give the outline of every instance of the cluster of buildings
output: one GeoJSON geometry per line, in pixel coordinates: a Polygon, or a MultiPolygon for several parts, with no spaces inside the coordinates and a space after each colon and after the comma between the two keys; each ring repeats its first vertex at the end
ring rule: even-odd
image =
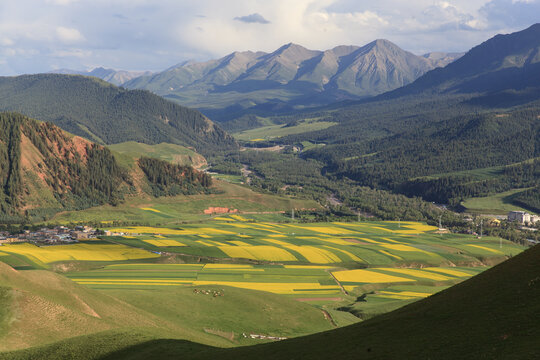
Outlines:
{"type": "Polygon", "coordinates": [[[521,223],[522,224],[534,224],[540,221],[540,216],[536,215],[532,215],[526,212],[522,211],[512,211],[508,213],[508,221],[521,223]]]}
{"type": "Polygon", "coordinates": [[[77,226],[73,229],[63,226],[58,226],[51,229],[47,228],[42,228],[35,231],[26,230],[22,233],[18,234],[12,234],[8,232],[0,232],[0,244],[22,242],[37,242],[47,244],[69,243],[84,240],[96,238],[98,234],[95,229],[87,226],[77,226]]]}

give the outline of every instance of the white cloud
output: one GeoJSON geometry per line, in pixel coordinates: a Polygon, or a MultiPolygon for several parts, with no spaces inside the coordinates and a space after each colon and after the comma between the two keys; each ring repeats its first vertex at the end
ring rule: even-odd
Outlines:
{"type": "Polygon", "coordinates": [[[498,33],[516,31],[538,21],[540,10],[540,0],[418,0],[405,2],[401,0],[229,0],[95,0],[88,1],[71,0],[0,0],[0,49],[17,48],[16,55],[9,55],[3,50],[3,63],[0,67],[0,75],[16,72],[48,71],[52,65],[79,69],[94,66],[144,70],[159,70],[190,58],[198,60],[220,57],[236,50],[253,50],[272,51],[286,43],[292,42],[314,49],[325,49],[344,44],[363,45],[377,38],[385,38],[412,52],[419,53],[431,51],[464,51],[498,33]],[[24,49],[38,53],[33,56],[22,54],[24,49]],[[256,22],[246,24],[234,18],[256,22]]]}
{"type": "Polygon", "coordinates": [[[0,45],[3,46],[10,46],[14,44],[13,40],[7,37],[0,37],[0,45]]]}
{"type": "Polygon", "coordinates": [[[85,40],[84,36],[80,33],[80,31],[74,28],[69,28],[60,26],[56,28],[56,34],[59,40],[65,43],[73,43],[80,42],[85,40]]]}
{"type": "Polygon", "coordinates": [[[68,5],[78,2],[78,0],[46,0],[46,3],[57,5],[65,6],[68,5]]]}

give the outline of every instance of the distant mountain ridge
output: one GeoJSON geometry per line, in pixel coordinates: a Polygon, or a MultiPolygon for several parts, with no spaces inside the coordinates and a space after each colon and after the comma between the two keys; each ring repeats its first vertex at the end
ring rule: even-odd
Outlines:
{"type": "Polygon", "coordinates": [[[153,73],[150,71],[135,71],[117,70],[100,67],[90,70],[86,71],[82,71],[67,69],[59,69],[48,72],[54,74],[74,75],[93,76],[101,79],[111,83],[118,86],[124,83],[137,77],[150,75],[153,73]]]}
{"type": "Polygon", "coordinates": [[[364,46],[338,46],[326,51],[310,50],[291,42],[271,53],[247,51],[232,53],[220,59],[203,62],[188,61],[158,73],[138,77],[124,83],[124,87],[132,89],[146,89],[184,105],[205,109],[211,109],[232,107],[241,108],[249,108],[269,102],[307,106],[324,104],[346,99],[355,99],[373,96],[409,84],[428,71],[438,66],[443,66],[462,55],[458,53],[441,53],[418,56],[404,50],[387,40],[376,40],[364,46]]]}

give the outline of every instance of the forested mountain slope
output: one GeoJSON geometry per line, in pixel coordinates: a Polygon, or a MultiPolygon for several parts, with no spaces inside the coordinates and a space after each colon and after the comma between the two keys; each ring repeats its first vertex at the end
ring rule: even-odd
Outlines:
{"type": "Polygon", "coordinates": [[[200,152],[218,149],[236,147],[235,141],[226,133],[198,111],[179,106],[147,91],[129,91],[95,78],[73,75],[41,74],[12,77],[0,77],[0,110],[9,111],[16,111],[43,121],[49,121],[74,134],[105,144],[111,144],[132,141],[154,144],[164,142],[193,147],[200,152]]]}
{"type": "Polygon", "coordinates": [[[535,89],[538,94],[540,74],[540,22],[524,30],[515,33],[504,35],[498,35],[473,48],[461,58],[445,67],[436,69],[426,74],[411,84],[384,96],[386,98],[392,98],[421,93],[488,93],[492,95],[498,92],[512,91],[516,92],[535,89]]]}

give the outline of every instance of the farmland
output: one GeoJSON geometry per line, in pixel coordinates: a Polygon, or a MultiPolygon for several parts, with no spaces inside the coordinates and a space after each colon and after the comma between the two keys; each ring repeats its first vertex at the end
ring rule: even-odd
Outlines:
{"type": "MultiPolygon", "coordinates": [[[[205,343],[232,346],[260,342],[240,336],[245,331],[266,335],[292,337],[352,324],[392,310],[434,294],[481,272],[490,266],[522,251],[522,246],[495,238],[455,234],[438,234],[435,227],[415,222],[382,222],[282,223],[254,220],[260,216],[243,213],[214,216],[209,221],[164,227],[150,226],[107,227],[111,235],[70,245],[38,246],[29,243],[0,245],[0,260],[18,269],[47,269],[62,273],[54,275],[72,284],[73,291],[91,291],[96,300],[100,294],[126,303],[166,321],[169,332],[159,336],[174,337],[179,328],[188,327],[194,331],[189,336],[205,343]],[[285,318],[291,324],[286,327],[281,326],[285,318]]],[[[168,210],[154,204],[139,205],[140,210],[152,216],[163,215],[168,210]]],[[[28,270],[21,272],[39,278],[50,271],[28,270]]]]}
{"type": "Polygon", "coordinates": [[[216,217],[209,223],[187,225],[176,228],[165,228],[136,226],[109,229],[113,232],[125,235],[107,238],[113,242],[152,251],[220,259],[241,259],[261,264],[276,262],[289,264],[322,265],[336,265],[348,267],[418,266],[437,266],[478,265],[489,260],[515,255],[521,251],[521,247],[510,242],[488,237],[478,238],[466,235],[450,234],[434,234],[435,228],[424,224],[411,222],[387,222],[323,223],[313,224],[254,222],[245,217],[233,215],[216,217]]]}

